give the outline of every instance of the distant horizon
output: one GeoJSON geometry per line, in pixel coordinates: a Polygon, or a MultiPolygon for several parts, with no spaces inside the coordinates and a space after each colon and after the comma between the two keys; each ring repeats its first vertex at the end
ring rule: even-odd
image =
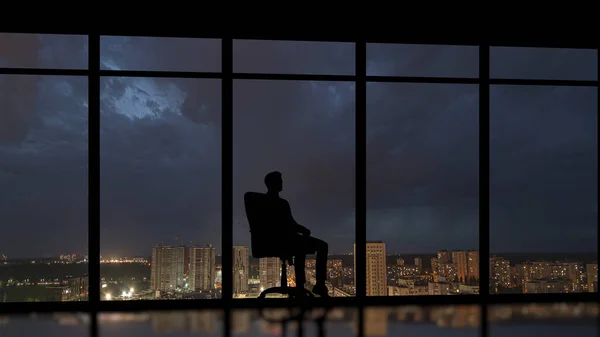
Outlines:
{"type": "MultiPolygon", "coordinates": [[[[534,256],[545,255],[561,255],[568,256],[577,255],[598,254],[597,251],[583,251],[579,252],[490,252],[489,256],[494,255],[530,255],[534,256]]],[[[88,253],[84,254],[76,253],[63,253],[58,255],[15,257],[5,254],[9,260],[40,259],[56,258],[66,254],[66,255],[75,254],[78,256],[90,255],[88,253]]],[[[401,253],[395,252],[387,252],[385,256],[400,255],[398,256],[432,255],[436,255],[437,252],[445,250],[451,252],[452,250],[446,249],[442,249],[434,252],[427,252],[413,253],[405,252],[401,253]]],[[[151,258],[151,252],[149,255],[137,254],[133,254],[131,255],[125,254],[118,256],[103,257],[103,259],[112,259],[128,257],[133,258],[139,257],[146,258],[151,258]]],[[[335,253],[329,253],[328,256],[349,255],[353,255],[352,251],[344,253],[337,252],[335,253]]],[[[470,251],[463,248],[463,250],[455,250],[453,251],[470,251]]],[[[217,252],[216,256],[221,256],[223,255],[217,252]]],[[[248,257],[253,258],[250,253],[248,257]]],[[[1,252],[0,256],[4,254],[1,252]]],[[[475,249],[474,251],[480,251],[475,249]]]]}

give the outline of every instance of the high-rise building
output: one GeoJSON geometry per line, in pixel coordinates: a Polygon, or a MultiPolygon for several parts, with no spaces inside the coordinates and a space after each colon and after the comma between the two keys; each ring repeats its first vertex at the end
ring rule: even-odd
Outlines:
{"type": "Polygon", "coordinates": [[[185,277],[189,277],[190,258],[191,251],[189,247],[185,247],[184,252],[184,275],[185,277]]]}
{"type": "Polygon", "coordinates": [[[417,274],[421,274],[423,270],[422,258],[418,257],[416,258],[414,258],[414,263],[416,268],[415,269],[417,270],[417,274]]]}
{"type": "Polygon", "coordinates": [[[249,252],[248,247],[242,246],[233,246],[233,293],[244,293],[248,292],[249,261],[249,252]]]}
{"type": "Polygon", "coordinates": [[[436,257],[432,258],[430,260],[432,271],[433,280],[434,282],[438,282],[439,280],[439,265],[438,258],[436,257]]]}
{"type": "Polygon", "coordinates": [[[451,254],[446,250],[442,250],[437,253],[438,263],[441,264],[450,263],[451,261],[451,254]]]}
{"type": "MultiPolygon", "coordinates": [[[[386,253],[386,246],[384,242],[380,241],[367,241],[366,246],[366,296],[387,296],[387,276],[386,253]]],[[[354,256],[356,257],[356,245],[354,245],[354,256]]],[[[356,258],[355,259],[355,271],[356,269],[356,258]]],[[[355,281],[356,279],[356,273],[355,275],[355,281]]]]}
{"type": "Polygon", "coordinates": [[[556,280],[567,280],[571,282],[569,289],[570,292],[580,292],[583,290],[584,282],[581,281],[584,279],[585,272],[583,262],[578,262],[572,261],[568,262],[566,261],[562,262],[556,261],[556,263],[550,266],[551,270],[551,279],[556,280]]]}
{"type": "Polygon", "coordinates": [[[159,291],[173,291],[178,288],[183,288],[184,284],[184,256],[186,247],[182,246],[176,247],[159,245],[154,247],[152,253],[151,276],[151,289],[159,291]]]}
{"type": "Polygon", "coordinates": [[[189,288],[193,291],[203,291],[215,289],[216,269],[216,249],[211,245],[207,245],[203,247],[199,246],[192,247],[190,253],[190,281],[189,288]]]}
{"type": "Polygon", "coordinates": [[[450,262],[448,263],[438,264],[438,281],[441,282],[455,282],[458,280],[457,273],[457,269],[455,264],[450,262]]]}
{"type": "Polygon", "coordinates": [[[275,257],[270,257],[266,258],[259,258],[259,275],[261,292],[267,289],[272,287],[276,287],[280,286],[281,280],[281,263],[279,258],[275,257]]]}
{"type": "Polygon", "coordinates": [[[586,264],[586,268],[587,282],[588,292],[596,292],[598,291],[597,286],[598,288],[598,264],[596,263],[594,264],[586,264]]]}
{"type": "Polygon", "coordinates": [[[512,288],[510,265],[509,261],[506,259],[501,257],[492,256],[490,259],[490,285],[495,293],[499,293],[501,288],[512,288]]]}
{"type": "Polygon", "coordinates": [[[399,257],[398,259],[397,257],[397,265],[399,266],[403,266],[405,265],[405,261],[404,258],[399,257]]]}
{"type": "Polygon", "coordinates": [[[471,250],[467,252],[467,277],[468,281],[474,281],[478,282],[480,278],[479,271],[479,251],[475,250],[471,250]]]}
{"type": "Polygon", "coordinates": [[[458,251],[454,250],[456,251],[452,251],[452,263],[454,264],[456,269],[457,281],[463,283],[468,283],[468,274],[467,251],[458,251]]]}

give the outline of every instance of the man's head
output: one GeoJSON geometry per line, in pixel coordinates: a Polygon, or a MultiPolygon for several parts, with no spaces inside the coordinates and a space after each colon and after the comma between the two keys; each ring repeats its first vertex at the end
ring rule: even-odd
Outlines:
{"type": "Polygon", "coordinates": [[[277,193],[282,191],[282,184],[283,186],[282,176],[280,172],[276,171],[272,172],[271,172],[266,175],[264,180],[266,185],[269,192],[273,192],[277,193]]]}

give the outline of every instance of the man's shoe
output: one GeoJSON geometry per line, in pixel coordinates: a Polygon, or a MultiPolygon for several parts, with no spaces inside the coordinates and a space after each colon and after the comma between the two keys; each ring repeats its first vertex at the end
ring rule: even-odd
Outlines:
{"type": "Polygon", "coordinates": [[[328,288],[324,285],[323,285],[318,284],[314,286],[312,290],[313,293],[322,297],[330,297],[328,292],[328,288]]]}

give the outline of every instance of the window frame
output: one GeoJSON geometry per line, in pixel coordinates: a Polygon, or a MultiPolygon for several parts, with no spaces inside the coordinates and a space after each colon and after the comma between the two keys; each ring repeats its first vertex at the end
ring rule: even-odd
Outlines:
{"type": "MultiPolygon", "coordinates": [[[[312,307],[357,307],[359,323],[358,336],[364,335],[364,306],[428,305],[457,305],[466,304],[479,305],[481,312],[481,336],[487,336],[487,307],[491,304],[573,302],[595,302],[599,300],[598,293],[540,294],[489,294],[489,247],[490,183],[489,172],[490,168],[489,133],[491,85],[505,84],[520,85],[581,86],[596,87],[600,97],[599,74],[595,81],[569,80],[490,79],[490,48],[498,46],[507,47],[547,47],[593,49],[600,52],[598,43],[565,43],[549,44],[508,38],[489,42],[481,38],[467,39],[457,37],[429,39],[410,37],[401,39],[354,38],[281,35],[261,36],[248,34],[234,39],[247,39],[303,41],[350,42],[355,44],[355,75],[319,75],[252,73],[233,73],[233,37],[224,35],[178,34],[165,35],[154,32],[134,32],[86,31],[76,35],[88,35],[88,69],[0,68],[0,75],[62,75],[87,77],[88,81],[89,184],[88,215],[88,272],[90,280],[99,280],[89,284],[89,297],[87,302],[0,303],[0,314],[21,314],[37,312],[85,312],[91,315],[90,336],[98,336],[98,312],[158,311],[212,309],[223,309],[224,335],[230,335],[231,311],[235,309],[308,305],[312,307]],[[221,159],[222,181],[222,206],[221,241],[223,274],[222,279],[222,298],[206,300],[170,300],[102,301],[100,283],[100,120],[100,79],[106,76],[132,77],[209,78],[221,80],[222,120],[221,159]],[[264,302],[257,299],[232,299],[233,279],[233,149],[233,82],[237,79],[287,80],[306,81],[342,81],[355,83],[355,224],[357,289],[355,297],[322,299],[318,297],[310,303],[302,303],[293,299],[270,299],[264,302]],[[366,146],[367,82],[477,84],[479,88],[479,245],[480,294],[452,296],[446,295],[418,296],[366,296],[366,146]],[[100,37],[112,35],[125,36],[215,38],[221,41],[221,72],[215,72],[104,70],[100,69],[100,37]],[[367,43],[422,44],[477,46],[479,50],[479,78],[439,77],[367,76],[367,43]]],[[[596,60],[600,68],[599,55],[596,60]]]]}

